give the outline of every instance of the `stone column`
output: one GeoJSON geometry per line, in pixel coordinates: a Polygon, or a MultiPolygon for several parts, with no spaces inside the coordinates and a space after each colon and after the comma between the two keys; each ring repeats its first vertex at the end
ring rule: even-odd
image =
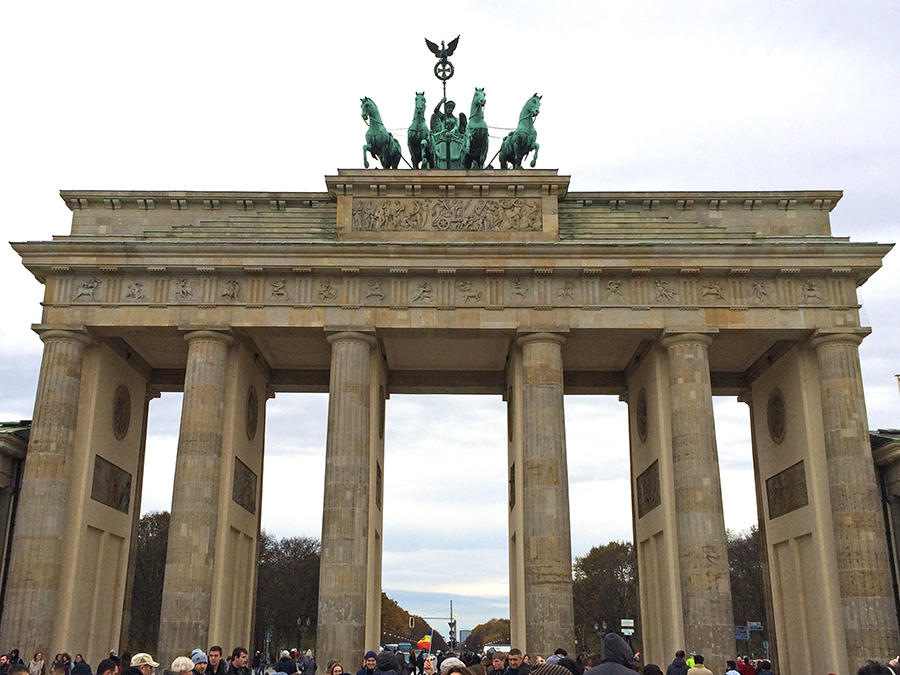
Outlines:
{"type": "Polygon", "coordinates": [[[334,658],[348,664],[358,664],[367,649],[378,649],[379,645],[365,645],[369,523],[370,470],[370,351],[375,342],[373,336],[352,332],[341,332],[327,337],[332,346],[329,394],[329,403],[318,609],[317,652],[322,662],[334,658]]]}
{"type": "Polygon", "coordinates": [[[559,646],[574,646],[574,625],[570,523],[564,418],[562,346],[566,339],[558,334],[538,333],[517,338],[522,351],[523,375],[522,498],[523,518],[525,632],[528,652],[550,654],[559,646]]]}
{"type": "Polygon", "coordinates": [[[188,352],[181,422],[179,437],[161,612],[157,661],[170,664],[176,655],[186,653],[198,645],[209,645],[210,614],[216,558],[215,543],[218,519],[228,352],[233,340],[228,334],[214,331],[195,331],[187,334],[188,352]]]}
{"type": "Polygon", "coordinates": [[[811,343],[817,355],[825,447],[839,584],[849,663],[847,672],[854,672],[869,659],[884,661],[899,643],[883,517],[870,445],[858,351],[863,336],[853,333],[817,335],[811,343]]]}
{"type": "Polygon", "coordinates": [[[707,667],[714,672],[724,671],[726,659],[733,657],[734,637],[732,602],[720,479],[715,434],[708,356],[708,346],[712,340],[708,335],[686,333],[665,336],[660,343],[668,352],[675,514],[685,640],[684,649],[705,654],[707,667]]]}
{"type": "Polygon", "coordinates": [[[52,643],[62,565],[67,564],[63,546],[69,508],[70,480],[74,453],[84,352],[91,339],[83,333],[60,330],[49,330],[41,333],[44,349],[28,449],[19,499],[4,604],[0,643],[19,645],[24,653],[41,650],[46,654],[64,647],[52,643]]]}

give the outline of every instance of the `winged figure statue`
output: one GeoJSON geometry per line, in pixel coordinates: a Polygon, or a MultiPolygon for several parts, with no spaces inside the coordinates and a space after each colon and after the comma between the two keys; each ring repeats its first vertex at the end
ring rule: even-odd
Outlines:
{"type": "Polygon", "coordinates": [[[425,40],[428,47],[433,54],[440,60],[445,61],[453,54],[458,44],[459,36],[458,36],[447,45],[442,41],[440,46],[426,38],[425,40]]]}

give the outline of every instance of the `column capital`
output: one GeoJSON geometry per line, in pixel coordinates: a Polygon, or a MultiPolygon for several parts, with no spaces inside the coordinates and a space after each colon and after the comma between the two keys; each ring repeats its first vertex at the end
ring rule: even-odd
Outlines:
{"type": "Polygon", "coordinates": [[[340,341],[358,341],[366,343],[369,347],[373,346],[377,343],[377,339],[372,335],[354,331],[343,331],[341,332],[333,333],[326,336],[327,341],[331,344],[340,341]]]}
{"type": "Polygon", "coordinates": [[[699,343],[708,346],[712,343],[713,339],[710,334],[702,332],[672,332],[666,331],[660,340],[660,344],[665,348],[678,344],[685,343],[699,343]]]}
{"type": "Polygon", "coordinates": [[[871,332],[871,328],[867,327],[860,327],[860,328],[816,330],[813,336],[810,340],[810,345],[814,348],[829,344],[844,344],[858,347],[861,343],[871,332]]]}
{"type": "Polygon", "coordinates": [[[231,334],[223,331],[215,330],[204,330],[196,330],[185,333],[183,337],[188,342],[201,339],[220,341],[230,346],[235,340],[231,334]]]}
{"type": "Polygon", "coordinates": [[[65,340],[81,342],[85,346],[89,345],[94,339],[82,329],[76,330],[49,328],[34,326],[33,330],[38,333],[41,340],[45,342],[56,340],[65,340]]]}
{"type": "Polygon", "coordinates": [[[530,333],[517,337],[517,343],[520,347],[528,344],[537,342],[552,343],[563,345],[566,343],[566,337],[557,333],[541,332],[536,333],[530,333]]]}

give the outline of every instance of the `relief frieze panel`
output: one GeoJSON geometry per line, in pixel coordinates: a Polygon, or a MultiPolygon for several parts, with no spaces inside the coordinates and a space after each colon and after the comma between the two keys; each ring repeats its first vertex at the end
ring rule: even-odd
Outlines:
{"type": "Polygon", "coordinates": [[[469,199],[398,199],[354,198],[350,229],[357,231],[539,231],[542,227],[542,211],[541,200],[537,198],[469,199]]]}
{"type": "Polygon", "coordinates": [[[409,274],[408,269],[362,270],[356,268],[320,273],[310,267],[282,273],[232,275],[213,272],[120,274],[106,273],[66,275],[55,280],[54,303],[58,305],[150,305],[246,306],[287,305],[301,308],[317,306],[374,307],[432,306],[437,308],[482,307],[496,310],[505,307],[569,307],[586,309],[676,307],[697,306],[738,308],[788,308],[810,306],[840,308],[857,303],[852,277],[803,277],[787,274],[764,277],[729,274],[720,276],[658,275],[639,270],[584,270],[580,273],[540,268],[520,274],[498,269],[477,271],[440,269],[428,274],[409,274]]]}

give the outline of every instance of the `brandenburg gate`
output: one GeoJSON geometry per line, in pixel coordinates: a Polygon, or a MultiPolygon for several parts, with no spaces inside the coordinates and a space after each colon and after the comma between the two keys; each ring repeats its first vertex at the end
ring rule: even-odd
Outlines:
{"type": "Polygon", "coordinates": [[[853,673],[864,659],[889,657],[900,643],[878,492],[869,444],[857,346],[870,330],[861,325],[856,288],[878,269],[890,246],[833,236],[828,219],[840,192],[572,192],[556,170],[343,170],[326,178],[327,191],[286,193],[63,191],[73,215],[71,235],[13,246],[46,290],[38,332],[44,352],[9,568],[0,644],[49,653],[77,645],[91,663],[119,644],[133,569],[149,403],[160,391],[184,391],[162,609],[158,660],[213,643],[249,646],[255,593],[267,400],[280,392],[329,392],[317,649],[320,660],[338,658],[352,671],[366,649],[379,645],[383,486],[384,460],[385,399],[393,393],[477,393],[503,396],[508,408],[509,545],[511,644],[539,654],[574,645],[570,532],[563,402],[565,393],[617,395],[628,403],[633,517],[645,662],[668,663],[677,649],[701,651],[715,671],[736,652],[712,396],[733,395],[748,404],[769,603],[781,673],[853,673]]]}

